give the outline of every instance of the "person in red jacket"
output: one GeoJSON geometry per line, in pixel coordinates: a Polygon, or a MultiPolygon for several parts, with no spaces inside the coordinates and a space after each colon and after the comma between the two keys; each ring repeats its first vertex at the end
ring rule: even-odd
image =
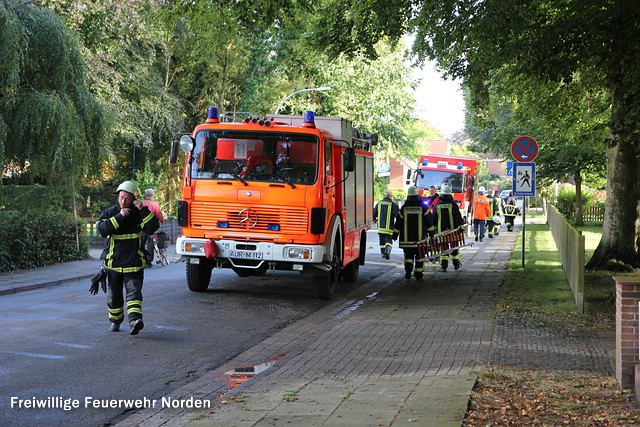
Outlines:
{"type": "Polygon", "coordinates": [[[110,331],[117,333],[124,318],[124,307],[123,288],[126,289],[126,306],[131,335],[137,335],[144,326],[142,318],[142,289],[146,262],[143,243],[143,233],[149,235],[154,233],[159,227],[159,222],[155,215],[136,198],[137,186],[134,181],[126,181],[119,185],[115,192],[118,198],[118,203],[108,208],[102,212],[97,222],[97,229],[102,237],[106,238],[105,247],[100,258],[107,273],[108,288],[107,293],[108,318],[111,323],[110,331]]]}
{"type": "MultiPolygon", "coordinates": [[[[149,209],[156,217],[160,223],[164,223],[164,217],[158,202],[154,200],[154,195],[155,193],[153,189],[149,188],[144,191],[145,199],[140,202],[149,209]]],[[[155,251],[153,240],[149,236],[145,234],[143,238],[144,243],[147,253],[147,266],[150,267],[153,265],[154,253],[154,249],[155,251]]]]}

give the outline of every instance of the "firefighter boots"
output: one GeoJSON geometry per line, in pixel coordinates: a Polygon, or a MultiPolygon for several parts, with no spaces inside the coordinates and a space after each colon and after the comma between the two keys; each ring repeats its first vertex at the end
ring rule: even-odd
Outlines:
{"type": "Polygon", "coordinates": [[[462,264],[459,260],[455,259],[453,260],[454,270],[459,270],[461,268],[462,264]]]}
{"type": "Polygon", "coordinates": [[[119,332],[120,330],[120,324],[118,323],[111,323],[110,330],[110,332],[119,332]]]}
{"type": "Polygon", "coordinates": [[[441,268],[442,272],[446,272],[448,267],[448,260],[442,260],[441,263],[441,268]]]}
{"type": "Polygon", "coordinates": [[[130,323],[131,330],[130,331],[130,335],[137,335],[141,329],[142,330],[144,328],[144,324],[142,320],[143,319],[136,319],[130,323]]]}

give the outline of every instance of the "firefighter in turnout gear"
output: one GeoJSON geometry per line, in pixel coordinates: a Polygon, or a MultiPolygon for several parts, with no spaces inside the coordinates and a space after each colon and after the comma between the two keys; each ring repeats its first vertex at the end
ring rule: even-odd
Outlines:
{"type": "Polygon", "coordinates": [[[424,205],[418,191],[417,187],[413,186],[408,189],[408,196],[406,201],[400,210],[395,223],[393,235],[394,240],[399,237],[399,245],[404,254],[405,279],[410,279],[413,269],[416,280],[421,281],[423,277],[425,259],[418,259],[418,242],[425,239],[429,233],[433,233],[433,220],[431,211],[424,205]]]}
{"type": "Polygon", "coordinates": [[[399,207],[392,199],[392,191],[387,191],[385,196],[374,208],[373,217],[377,224],[379,238],[380,250],[383,258],[390,259],[390,255],[392,248],[393,242],[392,238],[395,221],[399,211],[399,207]]]}
{"type": "Polygon", "coordinates": [[[515,217],[519,214],[519,210],[516,205],[516,200],[511,191],[507,197],[504,202],[504,210],[505,222],[507,226],[507,230],[510,232],[513,231],[515,217]]]}
{"type": "Polygon", "coordinates": [[[495,216],[500,216],[500,200],[495,191],[489,191],[489,195],[486,197],[489,202],[490,209],[490,213],[487,219],[487,234],[490,239],[499,234],[500,222],[493,221],[495,216]]]}
{"type": "Polygon", "coordinates": [[[118,204],[110,207],[102,212],[97,222],[97,228],[101,236],[106,238],[105,247],[100,257],[107,272],[108,284],[107,296],[108,316],[111,326],[111,331],[116,332],[120,330],[120,325],[124,319],[124,310],[123,287],[126,291],[126,306],[131,335],[137,335],[144,326],[142,318],[142,290],[146,261],[143,243],[143,232],[150,236],[159,228],[159,221],[149,209],[136,199],[137,185],[132,181],[124,181],[116,190],[118,204]]]}
{"type": "MultiPolygon", "coordinates": [[[[434,214],[433,221],[436,233],[441,233],[450,230],[464,227],[464,220],[457,204],[453,199],[451,187],[445,183],[441,188],[439,200],[434,209],[434,214]]],[[[455,270],[458,270],[462,265],[460,258],[460,251],[457,249],[449,254],[442,255],[440,258],[442,272],[446,272],[448,265],[448,261],[450,254],[452,259],[455,270]]]]}

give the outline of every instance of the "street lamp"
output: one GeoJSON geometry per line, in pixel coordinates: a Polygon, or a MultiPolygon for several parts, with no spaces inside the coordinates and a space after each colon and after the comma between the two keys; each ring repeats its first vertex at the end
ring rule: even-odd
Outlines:
{"type": "Polygon", "coordinates": [[[311,91],[326,91],[331,90],[331,86],[322,86],[324,87],[311,88],[307,88],[296,91],[295,91],[284,98],[279,104],[275,111],[274,115],[277,115],[285,102],[290,98],[295,95],[299,93],[311,91]]]}

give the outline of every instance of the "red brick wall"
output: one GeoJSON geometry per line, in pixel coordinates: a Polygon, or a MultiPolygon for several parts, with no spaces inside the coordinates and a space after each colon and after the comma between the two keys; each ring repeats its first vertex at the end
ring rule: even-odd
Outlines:
{"type": "Polygon", "coordinates": [[[613,278],[616,284],[616,378],[621,388],[628,389],[635,387],[635,366],[640,362],[639,353],[640,338],[639,335],[639,325],[640,319],[639,312],[640,290],[640,280],[629,277],[617,276],[613,278]]]}

